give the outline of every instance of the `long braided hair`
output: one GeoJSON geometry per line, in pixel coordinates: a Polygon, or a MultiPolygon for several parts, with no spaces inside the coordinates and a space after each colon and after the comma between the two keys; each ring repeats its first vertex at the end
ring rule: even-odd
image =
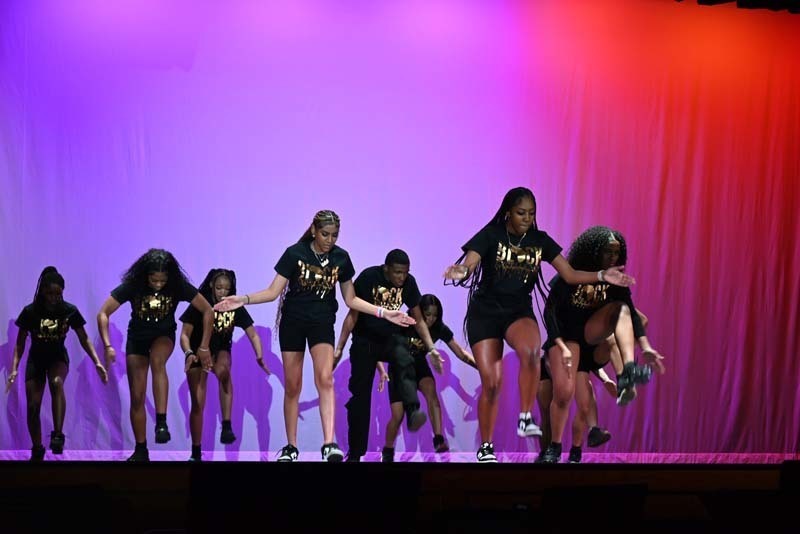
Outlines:
{"type": "MultiPolygon", "coordinates": [[[[340,218],[333,210],[320,210],[315,215],[312,221],[313,226],[317,231],[328,225],[335,225],[338,229],[340,226],[340,218]]],[[[290,285],[287,283],[280,295],[274,330],[274,335],[277,336],[282,315],[282,308],[290,285]]],[[[310,225],[299,239],[297,243],[309,243],[314,240],[310,225]]]]}
{"type": "MultiPolygon", "coordinates": [[[[525,187],[516,187],[508,191],[505,195],[498,210],[486,225],[504,228],[510,211],[524,199],[530,199],[534,207],[534,214],[531,229],[538,230],[536,218],[536,200],[532,191],[525,187]]],[[[468,287],[468,309],[483,278],[482,260],[476,266],[471,275],[461,280],[445,280],[446,285],[450,283],[455,286],[468,287]]],[[[547,295],[544,288],[546,284],[540,267],[537,273],[537,277],[534,284],[538,292],[537,299],[537,307],[541,315],[541,305],[539,297],[541,297],[541,302],[545,301],[547,295]]],[[[464,252],[456,261],[456,265],[461,265],[468,253],[464,252]]],[[[463,327],[465,333],[466,330],[468,312],[464,317],[463,327]]]]}
{"type": "MultiPolygon", "coordinates": [[[[65,286],[65,282],[63,277],[54,266],[47,266],[42,271],[38,279],[33,301],[33,307],[37,313],[42,314],[45,310],[45,304],[44,289],[53,284],[57,285],[63,290],[65,286]]],[[[55,311],[58,314],[63,314],[66,310],[62,299],[61,303],[57,307],[55,311]]]]}

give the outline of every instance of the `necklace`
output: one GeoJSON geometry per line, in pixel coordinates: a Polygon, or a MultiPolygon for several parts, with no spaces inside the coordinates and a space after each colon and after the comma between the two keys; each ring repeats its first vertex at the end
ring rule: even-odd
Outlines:
{"type": "Polygon", "coordinates": [[[519,241],[515,246],[511,241],[509,232],[508,231],[506,227],[507,240],[509,245],[518,248],[520,247],[522,242],[525,238],[527,234],[527,232],[525,232],[519,240],[519,241]]]}
{"type": "Polygon", "coordinates": [[[316,258],[322,267],[324,268],[328,265],[329,261],[327,254],[321,254],[323,255],[318,254],[314,248],[313,243],[311,243],[310,246],[311,249],[316,258]]]}

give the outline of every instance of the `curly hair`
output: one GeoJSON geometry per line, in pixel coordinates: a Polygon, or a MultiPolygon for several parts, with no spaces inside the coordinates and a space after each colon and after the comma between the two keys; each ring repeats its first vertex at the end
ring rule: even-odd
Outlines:
{"type": "Polygon", "coordinates": [[[597,271],[602,268],[602,251],[608,244],[612,236],[620,245],[618,264],[625,265],[627,260],[627,251],[626,242],[623,235],[618,231],[605,226],[592,226],[579,235],[571,245],[567,258],[574,270],[597,271]]]}
{"type": "Polygon", "coordinates": [[[149,274],[157,272],[167,273],[168,278],[162,292],[174,297],[178,295],[184,282],[190,284],[190,280],[188,276],[172,253],[163,249],[151,248],[134,262],[122,276],[122,283],[147,287],[149,274]]]}

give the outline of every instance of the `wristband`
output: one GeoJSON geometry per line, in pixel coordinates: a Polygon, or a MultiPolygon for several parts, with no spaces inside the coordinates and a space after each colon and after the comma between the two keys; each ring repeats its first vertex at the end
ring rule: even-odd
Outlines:
{"type": "Polygon", "coordinates": [[[605,282],[604,273],[604,272],[605,271],[601,270],[597,272],[597,277],[598,281],[603,282],[605,282]]]}

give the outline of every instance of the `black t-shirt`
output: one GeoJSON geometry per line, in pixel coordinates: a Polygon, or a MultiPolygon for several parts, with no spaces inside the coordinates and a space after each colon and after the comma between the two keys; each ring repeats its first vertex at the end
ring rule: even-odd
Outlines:
{"type": "Polygon", "coordinates": [[[623,302],[630,308],[635,338],[646,335],[644,327],[633,303],[630,288],[610,284],[605,282],[571,285],[566,283],[560,276],[556,275],[549,284],[551,288],[545,306],[544,318],[549,340],[554,340],[558,337],[564,337],[573,338],[577,336],[583,341],[583,331],[586,323],[594,312],[610,302],[623,302]]]}
{"type": "MultiPolygon", "coordinates": [[[[419,338],[415,328],[413,326],[407,328],[409,340],[409,344],[413,358],[424,357],[428,351],[423,341],[419,338]]],[[[430,329],[429,332],[432,340],[435,344],[439,340],[448,343],[453,339],[454,335],[450,328],[442,322],[430,329]]]]}
{"type": "MultiPolygon", "coordinates": [[[[409,273],[403,286],[398,288],[394,287],[386,278],[382,266],[373,266],[362,271],[355,281],[354,286],[356,296],[370,303],[388,310],[399,310],[403,304],[410,309],[418,305],[421,297],[415,278],[409,273]]],[[[360,313],[353,331],[354,336],[362,336],[377,342],[384,342],[391,334],[403,333],[407,327],[396,325],[385,319],[364,313],[360,313]]]]}
{"type": "Polygon", "coordinates": [[[287,248],[275,266],[276,272],[289,280],[289,289],[286,295],[281,312],[282,318],[319,323],[334,323],[338,305],[336,297],[336,284],[346,282],[353,278],[355,271],[348,253],[340,247],[335,246],[325,255],[316,255],[310,246],[310,242],[299,242],[287,248]]]}
{"type": "Polygon", "coordinates": [[[22,310],[15,323],[19,328],[27,331],[31,336],[31,345],[28,357],[36,358],[43,357],[47,358],[59,356],[66,353],[64,344],[69,328],[78,329],[87,323],[77,308],[72,304],[64,301],[57,311],[50,312],[31,303],[22,310]]]}
{"type": "MultiPolygon", "coordinates": [[[[234,327],[238,327],[244,330],[255,323],[249,313],[243,306],[232,311],[214,311],[213,331],[210,340],[209,348],[213,354],[221,350],[231,351],[234,327]]],[[[190,346],[195,352],[202,342],[203,330],[203,314],[194,307],[190,305],[179,318],[181,322],[192,324],[193,328],[190,338],[190,346]]]]}
{"type": "Polygon", "coordinates": [[[124,283],[120,285],[111,292],[111,296],[121,304],[130,300],[131,306],[131,315],[128,327],[128,336],[135,338],[149,338],[162,335],[174,335],[177,326],[174,315],[179,301],[192,301],[199,291],[189,283],[183,282],[177,293],[177,297],[172,296],[162,290],[157,292],[145,285],[124,283]]]}
{"type": "Polygon", "coordinates": [[[542,260],[551,263],[561,252],[562,248],[544,232],[530,229],[522,238],[509,236],[504,226],[489,224],[480,231],[461,248],[466,252],[472,250],[481,256],[482,277],[478,288],[473,298],[481,304],[486,304],[508,309],[515,309],[524,306],[531,307],[531,293],[534,288],[542,260]]]}

